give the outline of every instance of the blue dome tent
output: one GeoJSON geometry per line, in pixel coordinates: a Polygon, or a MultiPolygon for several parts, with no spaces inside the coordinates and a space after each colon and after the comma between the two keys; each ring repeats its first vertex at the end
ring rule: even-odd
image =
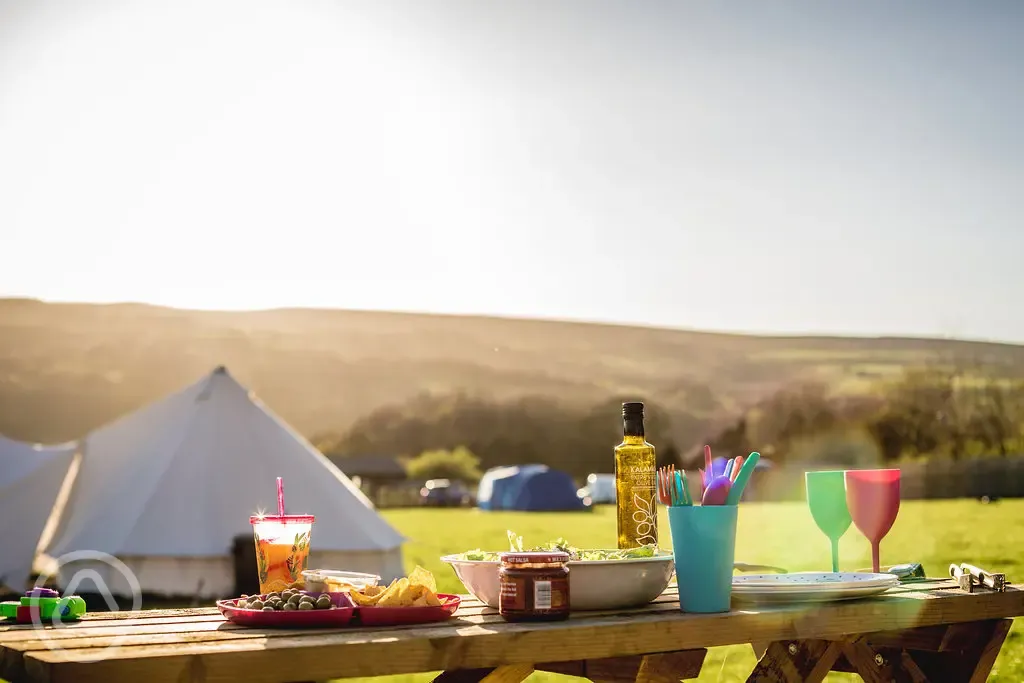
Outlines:
{"type": "Polygon", "coordinates": [[[489,469],[481,479],[478,490],[478,505],[481,510],[550,511],[567,511],[588,509],[576,494],[576,485],[568,474],[542,465],[527,465],[516,467],[502,467],[489,469]]]}

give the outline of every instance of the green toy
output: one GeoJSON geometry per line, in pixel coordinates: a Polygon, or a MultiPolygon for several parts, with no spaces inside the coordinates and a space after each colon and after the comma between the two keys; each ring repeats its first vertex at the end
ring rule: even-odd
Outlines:
{"type": "Polygon", "coordinates": [[[19,624],[36,623],[52,623],[55,618],[61,621],[72,621],[77,620],[86,613],[86,603],[80,596],[69,596],[61,597],[56,591],[41,588],[28,592],[17,601],[0,602],[0,617],[16,620],[19,624]]]}

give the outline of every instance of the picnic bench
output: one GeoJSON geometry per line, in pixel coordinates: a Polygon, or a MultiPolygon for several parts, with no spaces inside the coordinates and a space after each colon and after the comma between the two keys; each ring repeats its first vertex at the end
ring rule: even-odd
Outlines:
{"type": "Polygon", "coordinates": [[[440,624],[372,629],[284,630],[242,628],[225,621],[215,608],[89,614],[81,621],[58,628],[0,624],[0,677],[14,683],[210,683],[226,681],[286,683],[381,675],[438,672],[437,683],[519,683],[536,670],[586,677],[596,682],[643,681],[666,683],[698,676],[708,647],[751,643],[759,660],[747,681],[821,681],[829,671],[854,671],[870,682],[908,681],[979,682],[987,678],[1015,616],[1024,615],[1024,591],[1008,585],[1003,593],[982,589],[967,594],[953,580],[915,585],[902,585],[881,596],[842,602],[733,609],[725,614],[693,615],[680,613],[674,587],[644,608],[614,612],[574,613],[569,621],[543,624],[505,622],[492,610],[467,596],[455,617],[440,624]]]}

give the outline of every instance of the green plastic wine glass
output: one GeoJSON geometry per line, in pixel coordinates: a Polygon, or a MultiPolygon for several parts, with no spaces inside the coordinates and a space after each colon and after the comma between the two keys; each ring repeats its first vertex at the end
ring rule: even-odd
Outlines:
{"type": "Polygon", "coordinates": [[[813,519],[818,527],[831,540],[832,569],[835,574],[839,572],[839,540],[851,525],[852,521],[848,507],[845,486],[845,471],[805,472],[805,479],[808,502],[813,519]]]}

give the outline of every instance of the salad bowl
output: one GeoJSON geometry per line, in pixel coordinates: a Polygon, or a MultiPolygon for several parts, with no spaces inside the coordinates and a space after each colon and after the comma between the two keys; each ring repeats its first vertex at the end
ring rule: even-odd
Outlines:
{"type": "MultiPolygon", "coordinates": [[[[579,550],[556,542],[540,549],[568,551],[571,558],[568,564],[570,604],[573,611],[608,610],[642,606],[653,601],[665,591],[674,575],[674,560],[671,552],[652,549],[640,549],[636,552],[612,550],[579,550]]],[[[471,551],[466,553],[445,556],[440,559],[450,565],[469,593],[489,607],[497,609],[499,601],[499,553],[471,551]]]]}

